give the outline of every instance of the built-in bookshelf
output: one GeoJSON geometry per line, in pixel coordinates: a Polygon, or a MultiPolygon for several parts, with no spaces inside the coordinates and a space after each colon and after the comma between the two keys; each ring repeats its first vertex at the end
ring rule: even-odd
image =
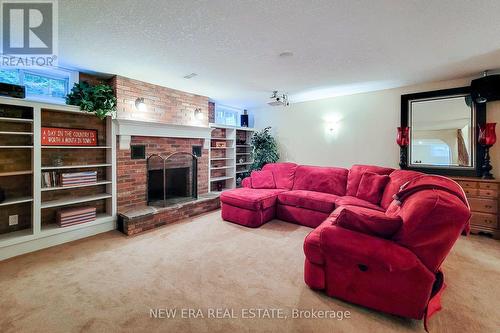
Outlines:
{"type": "Polygon", "coordinates": [[[237,179],[243,175],[243,171],[248,171],[252,161],[252,147],[249,142],[254,130],[251,128],[238,127],[214,124],[210,124],[212,131],[209,154],[209,172],[210,192],[216,192],[234,188],[238,185],[237,179]]]}
{"type": "Polygon", "coordinates": [[[4,191],[6,199],[0,202],[0,259],[114,229],[116,210],[115,140],[112,118],[102,120],[73,106],[31,102],[12,98],[0,97],[0,186],[4,191]],[[97,130],[97,146],[62,146],[42,145],[41,135],[42,127],[93,130],[97,130]],[[89,222],[78,224],[68,223],[63,227],[57,223],[57,213],[72,207],[95,207],[95,219],[89,222]]]}
{"type": "Polygon", "coordinates": [[[241,180],[250,173],[250,168],[253,163],[253,148],[251,144],[251,138],[253,134],[254,130],[252,129],[242,128],[236,130],[236,159],[235,163],[236,167],[235,175],[236,179],[236,185],[237,187],[241,186],[241,180]]]}

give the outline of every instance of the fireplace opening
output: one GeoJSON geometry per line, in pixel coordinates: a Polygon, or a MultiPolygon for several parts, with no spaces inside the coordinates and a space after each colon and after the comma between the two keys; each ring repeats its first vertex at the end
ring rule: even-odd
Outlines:
{"type": "Polygon", "coordinates": [[[147,197],[148,205],[153,206],[165,207],[188,201],[197,199],[197,157],[190,153],[178,152],[165,156],[155,154],[148,157],[147,162],[147,197]]]}

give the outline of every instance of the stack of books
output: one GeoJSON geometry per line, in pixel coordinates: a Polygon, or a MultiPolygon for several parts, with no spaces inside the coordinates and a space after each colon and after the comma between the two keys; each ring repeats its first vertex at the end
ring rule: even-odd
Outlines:
{"type": "Polygon", "coordinates": [[[62,209],[57,212],[57,224],[61,227],[65,227],[85,223],[94,221],[96,218],[96,208],[88,206],[86,207],[77,207],[62,209]]]}
{"type": "Polygon", "coordinates": [[[42,172],[42,186],[43,188],[56,187],[60,185],[60,178],[58,173],[54,171],[50,172],[42,172]]]}
{"type": "Polygon", "coordinates": [[[89,184],[95,184],[97,181],[97,171],[85,171],[87,172],[66,173],[62,173],[60,178],[62,187],[66,187],[82,185],[89,184]]]}

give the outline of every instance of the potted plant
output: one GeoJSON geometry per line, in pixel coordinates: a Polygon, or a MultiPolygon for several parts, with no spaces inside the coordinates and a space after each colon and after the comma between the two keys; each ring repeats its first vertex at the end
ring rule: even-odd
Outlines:
{"type": "Polygon", "coordinates": [[[79,106],[82,111],[93,113],[101,119],[105,119],[108,116],[113,116],[116,110],[117,100],[111,86],[104,84],[100,84],[92,86],[87,82],[83,82],[79,83],[75,83],[71,91],[66,98],[66,104],[79,106]]]}
{"type": "Polygon", "coordinates": [[[274,163],[278,161],[279,157],[278,149],[276,141],[274,137],[270,134],[271,127],[267,127],[262,130],[254,133],[251,139],[251,143],[253,148],[253,163],[250,167],[249,172],[246,174],[242,175],[242,177],[247,177],[251,171],[256,170],[260,170],[265,164],[270,163],[274,163]]]}

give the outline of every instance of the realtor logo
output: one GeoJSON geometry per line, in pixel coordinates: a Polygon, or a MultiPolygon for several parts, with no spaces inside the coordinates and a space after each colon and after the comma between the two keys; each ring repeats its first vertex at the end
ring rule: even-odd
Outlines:
{"type": "Polygon", "coordinates": [[[54,66],[57,59],[56,53],[57,49],[57,13],[57,0],[0,0],[1,6],[2,30],[2,66],[22,67],[31,66],[54,66]]]}

